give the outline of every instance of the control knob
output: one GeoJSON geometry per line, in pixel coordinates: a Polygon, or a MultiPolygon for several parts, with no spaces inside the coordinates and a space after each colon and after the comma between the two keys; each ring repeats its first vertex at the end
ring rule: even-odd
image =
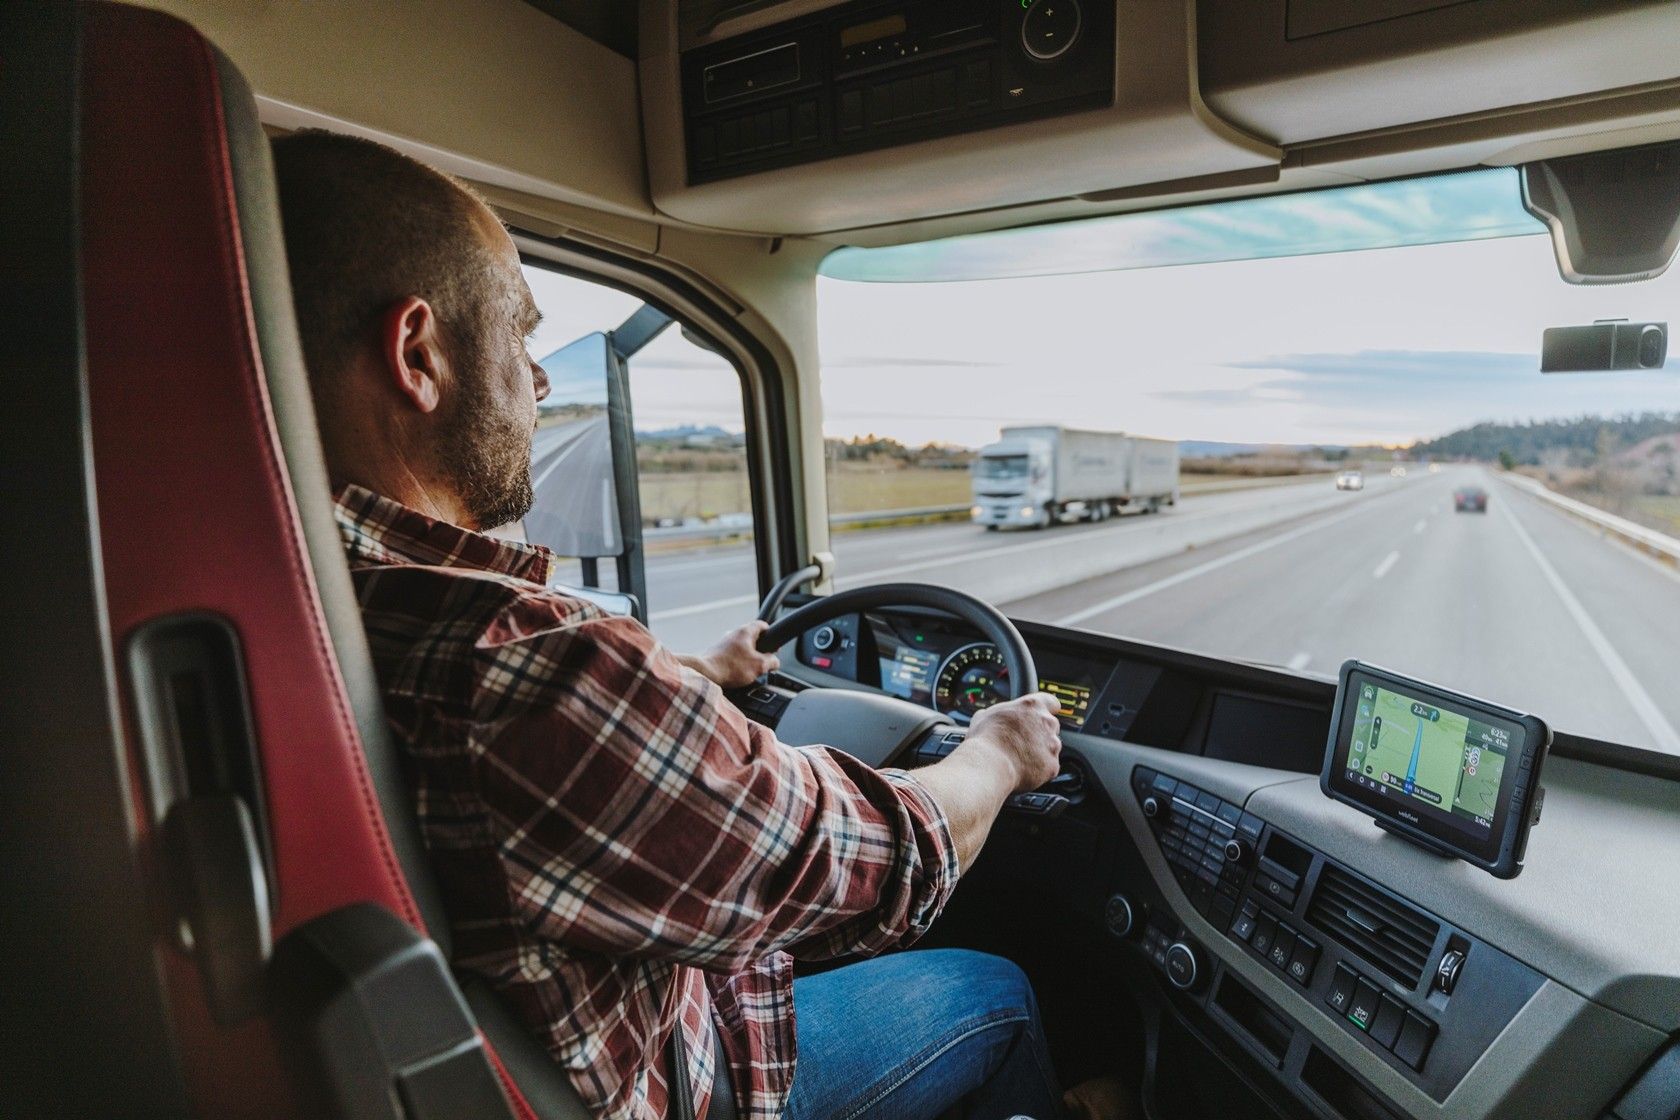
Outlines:
{"type": "Polygon", "coordinates": [[[1456,987],[1466,954],[1456,949],[1451,949],[1444,953],[1436,971],[1436,986],[1443,994],[1450,995],[1456,987]]]}
{"type": "Polygon", "coordinates": [[[1223,852],[1225,861],[1230,864],[1239,865],[1246,861],[1250,851],[1249,847],[1241,838],[1233,838],[1225,842],[1223,852]]]}
{"type": "Polygon", "coordinates": [[[837,633],[833,627],[825,625],[813,632],[811,639],[812,646],[816,651],[825,653],[833,649],[837,643],[838,637],[837,633]]]}
{"type": "Polygon", "coordinates": [[[1184,941],[1179,941],[1172,944],[1166,952],[1166,969],[1169,981],[1178,989],[1189,989],[1196,983],[1199,971],[1199,963],[1192,947],[1184,941]]]}
{"type": "Polygon", "coordinates": [[[1142,802],[1142,810],[1145,816],[1152,819],[1159,815],[1161,807],[1157,798],[1152,796],[1146,796],[1142,802]]]}
{"type": "Polygon", "coordinates": [[[1124,895],[1116,894],[1109,897],[1105,906],[1104,919],[1106,928],[1111,935],[1117,938],[1124,938],[1133,927],[1134,915],[1130,902],[1124,895]]]}

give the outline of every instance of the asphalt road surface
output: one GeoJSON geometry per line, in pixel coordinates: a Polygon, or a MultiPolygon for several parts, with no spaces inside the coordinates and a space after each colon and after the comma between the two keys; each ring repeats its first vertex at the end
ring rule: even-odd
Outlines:
{"type": "MultiPolygon", "coordinates": [[[[1680,632],[1680,576],[1475,467],[1460,467],[1398,480],[1374,475],[1363,493],[1336,492],[1326,480],[1187,498],[1175,511],[1026,533],[993,533],[959,522],[835,535],[840,587],[890,580],[913,580],[953,585],[996,603],[1012,615],[1333,677],[1342,660],[1353,656],[1538,714],[1558,729],[1680,754],[1680,673],[1673,668],[1673,636],[1680,632]],[[1491,496],[1486,514],[1454,513],[1450,492],[1459,485],[1481,485],[1491,496]]],[[[652,556],[647,564],[653,629],[676,649],[697,650],[755,612],[756,586],[749,547],[737,544],[652,556]]]]}

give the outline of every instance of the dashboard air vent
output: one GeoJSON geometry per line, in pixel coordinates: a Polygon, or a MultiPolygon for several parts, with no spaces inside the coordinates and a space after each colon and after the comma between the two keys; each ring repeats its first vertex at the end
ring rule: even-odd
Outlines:
{"type": "Polygon", "coordinates": [[[1343,942],[1385,973],[1408,986],[1415,986],[1424,972],[1440,925],[1419,911],[1383,893],[1330,863],[1325,864],[1307,913],[1308,921],[1343,942]]]}

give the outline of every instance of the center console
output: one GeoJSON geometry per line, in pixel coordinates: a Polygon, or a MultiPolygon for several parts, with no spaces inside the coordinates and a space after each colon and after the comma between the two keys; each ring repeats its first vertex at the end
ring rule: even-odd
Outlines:
{"type": "Polygon", "coordinates": [[[1176,899],[1161,908],[1138,905],[1120,895],[1109,901],[1108,930],[1143,954],[1183,998],[1194,1001],[1265,1065],[1292,1079],[1310,1073],[1322,1080],[1329,1060],[1303,1027],[1312,1015],[1321,1014],[1436,1100],[1443,1101],[1542,983],[1541,975],[1499,950],[1308,847],[1237,805],[1164,772],[1138,766],[1132,773],[1132,793],[1186,902],[1221,933],[1222,945],[1200,945],[1175,913],[1176,899]],[[1226,962],[1237,953],[1279,976],[1299,998],[1280,1002],[1264,994],[1226,962]]]}

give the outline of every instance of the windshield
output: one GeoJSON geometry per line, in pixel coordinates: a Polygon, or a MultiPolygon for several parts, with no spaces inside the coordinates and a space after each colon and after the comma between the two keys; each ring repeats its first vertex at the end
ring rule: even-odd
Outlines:
{"type": "Polygon", "coordinates": [[[975,475],[977,479],[989,482],[1023,482],[1028,476],[1028,460],[1026,455],[988,455],[980,458],[975,467],[975,475]]]}
{"type": "Polygon", "coordinates": [[[1122,218],[1000,233],[907,247],[833,253],[818,285],[825,426],[832,447],[871,440],[868,460],[829,455],[829,489],[854,496],[832,535],[842,587],[895,578],[949,584],[1001,605],[1010,615],[1330,676],[1354,656],[1539,715],[1561,731],[1680,754],[1680,681],[1671,652],[1680,617],[1680,382],[1673,369],[1556,376],[1538,372],[1542,330],[1608,318],[1662,322],[1680,302],[1680,270],[1641,284],[1575,288],[1561,281],[1544,228],[1522,212],[1516,171],[1499,169],[1452,176],[1122,218]],[[1043,507],[987,500],[982,486],[1022,459],[981,456],[1006,427],[1048,428],[1057,441],[1043,507]],[[970,465],[971,492],[952,494],[952,465],[970,465]],[[856,510],[866,479],[881,508],[856,510]],[[914,524],[889,513],[914,506],[914,524]]]}

